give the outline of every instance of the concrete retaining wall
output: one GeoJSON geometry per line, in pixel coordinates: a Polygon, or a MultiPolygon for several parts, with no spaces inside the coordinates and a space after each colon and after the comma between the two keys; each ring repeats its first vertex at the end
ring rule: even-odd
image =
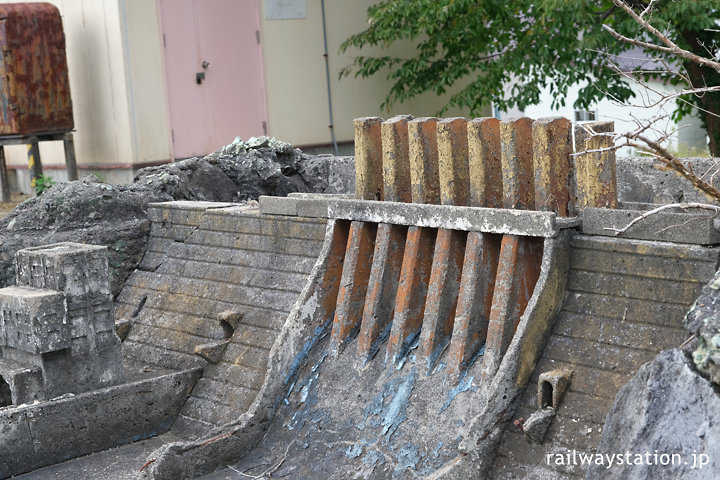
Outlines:
{"type": "Polygon", "coordinates": [[[320,220],[262,215],[255,209],[224,204],[189,202],[172,202],[152,205],[148,215],[153,222],[148,250],[139,269],[131,276],[117,301],[117,318],[129,319],[133,325],[123,347],[126,356],[148,364],[169,367],[205,366],[205,371],[181,413],[174,432],[187,436],[193,436],[234,420],[248,408],[264,381],[269,352],[317,257],[325,233],[325,220],[320,220]]]}
{"type": "Polygon", "coordinates": [[[200,374],[200,369],[169,373],[165,369],[140,380],[60,399],[28,405],[0,409],[0,478],[5,478],[83,455],[161,434],[169,430],[200,374]]]}

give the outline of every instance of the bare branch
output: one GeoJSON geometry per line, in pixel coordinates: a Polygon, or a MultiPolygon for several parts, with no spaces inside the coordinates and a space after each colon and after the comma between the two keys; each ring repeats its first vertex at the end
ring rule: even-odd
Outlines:
{"type": "Polygon", "coordinates": [[[620,229],[617,229],[609,227],[605,227],[605,229],[613,232],[617,236],[626,232],[635,225],[651,216],[666,210],[675,208],[686,209],[701,209],[710,210],[720,214],[720,206],[701,203],[675,203],[673,204],[667,204],[645,212],[631,221],[628,225],[620,229]]]}
{"type": "Polygon", "coordinates": [[[660,39],[667,46],[664,47],[624,36],[620,34],[607,25],[603,24],[603,28],[616,38],[625,42],[646,48],[672,54],[701,65],[711,68],[720,72],[720,62],[701,57],[689,51],[683,49],[679,47],[666,36],[639,15],[629,6],[622,0],[613,0],[614,3],[621,8],[646,30],[660,39]]]}

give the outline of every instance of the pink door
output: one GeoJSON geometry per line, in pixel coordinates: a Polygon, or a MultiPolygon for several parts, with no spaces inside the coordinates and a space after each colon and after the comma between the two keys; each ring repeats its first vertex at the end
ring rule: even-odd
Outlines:
{"type": "Polygon", "coordinates": [[[257,0],[159,0],[165,47],[165,67],[173,145],[173,155],[175,159],[208,154],[233,141],[237,135],[244,139],[265,134],[266,116],[264,82],[261,50],[259,42],[259,16],[257,0]]]}

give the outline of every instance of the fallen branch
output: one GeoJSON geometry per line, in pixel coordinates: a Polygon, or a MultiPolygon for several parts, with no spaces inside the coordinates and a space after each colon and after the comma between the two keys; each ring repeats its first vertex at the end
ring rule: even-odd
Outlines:
{"type": "Polygon", "coordinates": [[[613,231],[615,236],[621,235],[621,234],[626,232],[636,224],[651,216],[663,211],[674,208],[687,209],[693,208],[709,210],[720,213],[720,206],[716,206],[702,203],[675,203],[661,206],[643,213],[634,219],[627,225],[623,228],[617,229],[610,227],[605,227],[604,230],[613,231]]]}
{"type": "Polygon", "coordinates": [[[290,449],[296,439],[293,439],[288,445],[282,458],[273,466],[258,475],[253,475],[239,471],[239,470],[233,467],[228,465],[228,468],[244,477],[249,478],[256,480],[260,480],[264,479],[269,478],[280,468],[287,458],[290,449]]]}
{"type": "Polygon", "coordinates": [[[153,458],[149,460],[140,468],[139,472],[141,472],[147,467],[151,464],[157,461],[157,459],[155,458],[153,458]]]}

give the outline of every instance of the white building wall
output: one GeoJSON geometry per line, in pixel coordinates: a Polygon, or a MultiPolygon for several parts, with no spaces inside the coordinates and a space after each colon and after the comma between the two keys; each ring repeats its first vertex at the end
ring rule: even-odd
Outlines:
{"type": "MultiPolygon", "coordinates": [[[[659,115],[667,114],[667,118],[656,123],[651,131],[646,132],[654,141],[669,132],[675,132],[670,137],[667,144],[671,149],[685,156],[690,152],[700,152],[706,150],[706,135],[701,126],[700,119],[696,117],[685,118],[679,126],[669,118],[675,108],[675,101],[670,101],[662,108],[653,105],[661,98],[660,93],[673,93],[674,89],[659,82],[651,82],[651,87],[659,93],[649,92],[632,82],[627,82],[636,93],[636,97],[628,101],[626,105],[606,99],[602,100],[588,110],[596,112],[596,119],[600,121],[615,121],[615,131],[625,133],[637,128],[637,121],[643,123],[659,115]],[[643,106],[652,106],[647,109],[643,106]]],[[[565,106],[553,111],[551,107],[553,99],[547,90],[542,91],[540,104],[525,108],[523,114],[533,118],[538,118],[550,116],[562,116],[575,121],[575,109],[572,104],[577,100],[580,86],[576,85],[569,89],[565,106]]],[[[621,155],[628,155],[632,153],[630,149],[624,148],[617,153],[621,155]]]]}

